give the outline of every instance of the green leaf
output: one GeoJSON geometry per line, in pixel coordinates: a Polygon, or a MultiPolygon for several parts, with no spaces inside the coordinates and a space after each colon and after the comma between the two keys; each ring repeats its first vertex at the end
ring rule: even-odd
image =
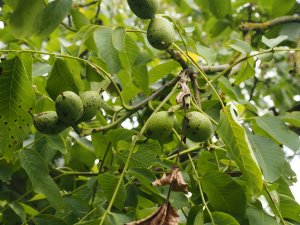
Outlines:
{"type": "Polygon", "coordinates": [[[190,209],[188,216],[186,225],[204,225],[204,216],[203,209],[198,205],[194,206],[190,209]]]}
{"type": "Polygon", "coordinates": [[[296,0],[284,0],[286,1],[278,0],[274,0],[272,10],[272,15],[276,17],[282,16],[289,12],[293,7],[296,3],[296,0]]]}
{"type": "MultiPolygon", "coordinates": [[[[132,154],[132,156],[129,164],[129,168],[148,168],[156,159],[157,152],[160,150],[160,145],[155,141],[151,141],[138,145],[138,150],[132,154]]],[[[119,154],[123,160],[125,162],[128,156],[128,150],[124,151],[120,151],[119,154]]],[[[125,150],[124,147],[123,150],[125,150]]]]}
{"type": "Polygon", "coordinates": [[[156,178],[151,171],[145,168],[132,168],[128,170],[128,173],[133,176],[137,179],[138,179],[142,186],[146,187],[146,188],[154,193],[158,193],[157,189],[154,187],[153,187],[152,183],[156,178]]]}
{"type": "Polygon", "coordinates": [[[259,128],[260,128],[265,132],[267,136],[271,138],[277,142],[284,145],[293,150],[296,151],[298,150],[300,145],[299,136],[295,133],[290,130],[286,124],[285,124],[277,117],[269,115],[264,115],[266,116],[257,117],[256,119],[256,123],[259,128]]]}
{"type": "Polygon", "coordinates": [[[277,145],[271,140],[267,138],[260,136],[254,135],[250,133],[247,133],[248,137],[253,149],[254,153],[263,172],[264,177],[266,181],[272,183],[276,181],[281,175],[285,159],[284,154],[280,147],[277,145]]]}
{"type": "Polygon", "coordinates": [[[136,132],[132,130],[129,130],[121,128],[119,128],[109,131],[107,137],[111,142],[114,146],[115,147],[117,147],[118,142],[122,140],[128,142],[130,142],[133,135],[137,133],[136,132]]]}
{"type": "Polygon", "coordinates": [[[256,224],[265,225],[273,225],[277,224],[277,223],[276,219],[265,213],[262,209],[260,210],[252,206],[249,206],[246,211],[247,216],[249,220],[249,225],[258,225],[256,224]]]}
{"type": "Polygon", "coordinates": [[[40,18],[40,24],[39,29],[37,33],[38,35],[43,36],[49,35],[62,21],[68,14],[72,6],[72,0],[57,0],[50,2],[44,9],[40,18]]]}
{"type": "Polygon", "coordinates": [[[287,218],[295,221],[299,223],[300,223],[300,206],[298,202],[297,202],[293,199],[287,196],[283,195],[280,194],[280,203],[279,208],[283,218],[287,218]]]}
{"type": "Polygon", "coordinates": [[[287,37],[289,36],[283,35],[281,35],[273,39],[269,39],[264,36],[262,38],[262,42],[268,46],[268,47],[273,48],[280,44],[283,41],[289,38],[287,37]]]}
{"type": "Polygon", "coordinates": [[[35,98],[31,83],[28,77],[31,77],[31,74],[27,74],[24,65],[18,56],[5,61],[0,64],[1,71],[0,76],[0,141],[1,151],[4,157],[8,160],[13,159],[13,151],[19,148],[25,138],[28,136],[32,122],[32,118],[29,112],[35,104],[35,98]]]}
{"type": "Polygon", "coordinates": [[[205,59],[208,64],[209,65],[210,65],[216,62],[217,54],[217,53],[214,49],[207,47],[203,45],[197,44],[197,46],[196,46],[198,54],[205,59]]]}
{"type": "Polygon", "coordinates": [[[44,214],[36,216],[31,220],[33,220],[35,225],[67,225],[64,221],[52,215],[45,214],[43,215],[44,214]]]}
{"type": "MultiPolygon", "coordinates": [[[[120,43],[120,48],[119,46],[120,51],[119,58],[121,62],[123,68],[130,74],[132,73],[132,71],[136,65],[141,65],[136,63],[136,62],[138,59],[139,54],[141,53],[139,48],[137,44],[133,38],[127,34],[126,35],[126,36],[119,35],[124,38],[121,40],[124,42],[119,41],[120,43]]],[[[113,35],[115,33],[114,31],[113,35]]],[[[144,64],[143,64],[144,66],[146,65],[144,64]]],[[[123,30],[125,33],[124,29],[123,30]]]]}
{"type": "Polygon", "coordinates": [[[9,182],[11,179],[11,177],[15,171],[19,166],[16,164],[12,162],[8,162],[3,158],[1,159],[0,160],[0,180],[3,182],[9,182]]]}
{"type": "Polygon", "coordinates": [[[140,92],[140,88],[139,90],[133,83],[131,74],[130,74],[124,70],[120,70],[120,71],[117,75],[122,85],[122,94],[124,98],[125,101],[128,102],[140,92]]]}
{"type": "Polygon", "coordinates": [[[28,205],[20,202],[19,204],[20,204],[22,208],[23,206],[24,211],[25,209],[26,214],[30,215],[31,216],[35,216],[39,214],[39,212],[35,209],[28,205]]]}
{"type": "Polygon", "coordinates": [[[71,15],[75,26],[75,28],[79,30],[82,27],[90,24],[90,22],[88,18],[82,13],[77,9],[73,8],[72,8],[70,12],[71,15]]]}
{"type": "Polygon", "coordinates": [[[216,165],[215,160],[214,153],[207,151],[201,151],[199,154],[197,162],[197,170],[200,175],[201,175],[213,170],[217,170],[217,163],[216,165]]]}
{"type": "Polygon", "coordinates": [[[25,1],[19,0],[16,8],[14,11],[11,15],[10,23],[11,29],[14,35],[19,38],[26,37],[28,37],[35,33],[38,28],[38,23],[40,20],[40,15],[42,12],[44,8],[45,4],[44,5],[44,0],[29,0],[25,1]]]}
{"type": "Polygon", "coordinates": [[[246,55],[249,55],[251,53],[252,49],[252,48],[248,43],[243,41],[239,39],[232,39],[234,40],[230,40],[227,44],[232,48],[246,55]]]}
{"type": "Polygon", "coordinates": [[[242,82],[247,80],[255,75],[255,70],[253,66],[253,62],[249,62],[248,59],[243,65],[239,73],[235,76],[235,80],[234,83],[235,85],[239,85],[242,82]]]}
{"type": "Polygon", "coordinates": [[[126,32],[124,28],[122,27],[119,27],[115,28],[112,32],[112,41],[113,45],[118,51],[122,51],[125,50],[125,44],[126,32]]]}
{"type": "MultiPolygon", "coordinates": [[[[111,201],[111,199],[118,183],[119,182],[119,178],[115,175],[110,174],[106,173],[107,174],[103,174],[99,175],[98,179],[100,186],[101,190],[103,191],[104,195],[108,201],[111,201]]],[[[118,207],[116,208],[121,209],[123,208],[126,197],[126,192],[123,180],[119,189],[115,199],[114,198],[113,206],[118,207]]]]}
{"type": "Polygon", "coordinates": [[[202,185],[204,191],[208,197],[208,200],[215,210],[229,213],[237,215],[242,215],[245,213],[246,205],[246,199],[244,191],[230,176],[223,173],[214,171],[210,171],[203,176],[201,180],[202,185]]]}
{"type": "Polygon", "coordinates": [[[59,59],[56,59],[51,72],[47,81],[46,88],[47,91],[50,97],[54,100],[55,100],[58,94],[64,91],[72,91],[78,94],[79,94],[79,91],[83,90],[83,82],[80,76],[80,67],[79,62],[71,59],[66,59],[66,60],[57,58],[59,59]]]}
{"type": "Polygon", "coordinates": [[[140,89],[146,94],[149,94],[149,88],[148,73],[147,66],[145,65],[136,65],[138,66],[134,66],[132,70],[132,81],[135,86],[140,89]]]}
{"type": "Polygon", "coordinates": [[[212,216],[216,225],[240,225],[238,221],[235,218],[228,214],[221,212],[212,212],[212,216]]]}
{"type": "Polygon", "coordinates": [[[12,210],[19,216],[23,224],[26,220],[26,214],[24,208],[17,202],[12,202],[14,203],[10,203],[9,205],[12,210]]]}
{"type": "Polygon", "coordinates": [[[293,126],[298,127],[300,127],[300,113],[299,111],[296,111],[292,112],[286,112],[282,115],[280,115],[280,119],[284,122],[286,122],[293,126]]]}
{"type": "Polygon", "coordinates": [[[219,136],[223,141],[232,157],[239,167],[245,178],[247,183],[247,186],[252,194],[259,195],[262,189],[263,183],[261,170],[258,166],[254,157],[254,154],[245,131],[238,121],[233,110],[230,106],[226,106],[221,112],[221,118],[219,123],[217,127],[217,132],[219,136]]]}
{"type": "Polygon", "coordinates": [[[112,29],[106,27],[102,27],[95,30],[94,34],[94,38],[98,52],[98,55],[106,62],[108,70],[111,73],[117,73],[121,68],[121,63],[119,59],[119,54],[118,50],[114,47],[112,37],[112,29]]]}
{"type": "Polygon", "coordinates": [[[47,165],[51,162],[57,151],[59,151],[63,154],[67,154],[67,149],[66,144],[64,139],[60,134],[56,135],[45,135],[41,133],[37,132],[35,136],[35,140],[34,147],[37,152],[41,155],[47,165]]]}
{"type": "Polygon", "coordinates": [[[227,16],[231,16],[232,15],[231,8],[231,1],[229,0],[210,0],[209,3],[209,8],[213,15],[217,18],[223,18],[227,16]]]}
{"type": "Polygon", "coordinates": [[[172,60],[168,60],[168,61],[162,63],[151,68],[151,69],[149,72],[149,83],[152,84],[160,79],[161,79],[170,73],[179,68],[180,64],[176,61],[172,60]]]}
{"type": "Polygon", "coordinates": [[[239,100],[239,98],[228,78],[227,78],[223,76],[218,79],[218,87],[229,97],[234,100],[238,102],[239,100]]]}
{"type": "Polygon", "coordinates": [[[19,152],[20,161],[21,165],[24,169],[28,175],[32,183],[33,188],[35,192],[40,193],[46,196],[51,205],[58,209],[62,209],[64,207],[64,203],[62,198],[58,187],[51,177],[49,175],[48,169],[39,153],[34,150],[30,149],[24,149],[19,152]]]}

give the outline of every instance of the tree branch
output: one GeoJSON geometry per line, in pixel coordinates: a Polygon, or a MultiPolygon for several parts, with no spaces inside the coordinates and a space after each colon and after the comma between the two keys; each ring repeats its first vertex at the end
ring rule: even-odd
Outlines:
{"type": "Polygon", "coordinates": [[[274,26],[287,23],[300,23],[300,16],[282,16],[284,17],[279,17],[275,19],[269,21],[258,23],[260,22],[255,23],[249,22],[242,23],[239,27],[240,30],[245,32],[246,31],[253,31],[251,30],[260,31],[264,31],[274,26]]]}
{"type": "Polygon", "coordinates": [[[225,70],[229,67],[229,64],[223,64],[225,65],[221,65],[207,66],[201,66],[202,71],[206,73],[207,74],[215,73],[217,72],[221,72],[225,70]]]}
{"type": "Polygon", "coordinates": [[[141,102],[138,104],[132,107],[132,109],[128,111],[122,116],[118,118],[113,122],[105,126],[98,127],[96,128],[92,128],[81,131],[80,136],[86,136],[91,134],[92,133],[100,132],[102,131],[106,131],[113,128],[118,125],[131,115],[133,114],[148,104],[148,102],[153,100],[160,96],[165,90],[167,88],[172,87],[180,80],[180,76],[178,75],[167,83],[161,87],[155,92],[146,99],[141,102]]]}

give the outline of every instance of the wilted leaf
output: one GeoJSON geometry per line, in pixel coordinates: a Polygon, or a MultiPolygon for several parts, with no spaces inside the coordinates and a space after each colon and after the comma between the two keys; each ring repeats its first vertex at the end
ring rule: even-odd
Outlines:
{"type": "Polygon", "coordinates": [[[176,209],[172,207],[171,206],[169,203],[166,203],[161,206],[153,213],[146,218],[141,220],[132,222],[130,223],[126,223],[126,225],[178,225],[179,221],[179,216],[176,209]]]}
{"type": "Polygon", "coordinates": [[[181,192],[185,192],[189,191],[187,189],[188,185],[184,180],[182,176],[181,172],[178,167],[174,167],[171,172],[172,173],[163,174],[162,178],[154,180],[151,185],[156,186],[171,185],[172,192],[173,191],[181,192]]]}

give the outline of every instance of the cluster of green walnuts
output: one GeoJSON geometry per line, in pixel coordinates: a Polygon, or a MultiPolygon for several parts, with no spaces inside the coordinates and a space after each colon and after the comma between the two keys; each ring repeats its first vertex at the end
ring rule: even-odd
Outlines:
{"type": "Polygon", "coordinates": [[[71,91],[64,91],[58,95],[55,101],[55,107],[56,111],[48,111],[39,113],[34,116],[34,124],[37,130],[45,134],[52,135],[57,134],[61,132],[69,126],[75,125],[81,122],[87,122],[91,120],[96,114],[100,110],[101,100],[99,93],[95,91],[87,91],[83,92],[78,95],[71,91]]]}
{"type": "Polygon", "coordinates": [[[127,0],[129,6],[132,12],[138,17],[142,19],[152,19],[148,26],[147,33],[147,38],[150,44],[155,48],[160,50],[164,50],[170,47],[170,46],[174,41],[175,31],[171,22],[165,18],[156,15],[158,10],[159,4],[158,0],[127,0]]]}
{"type": "MultiPolygon", "coordinates": [[[[185,116],[182,122],[182,131],[185,137],[195,142],[203,142],[207,140],[212,136],[213,130],[212,124],[208,116],[200,112],[196,111],[189,111],[185,116]]],[[[171,134],[175,123],[175,119],[174,112],[163,111],[159,111],[152,116],[147,122],[145,131],[148,138],[155,139],[162,142],[165,142],[171,134]]]]}

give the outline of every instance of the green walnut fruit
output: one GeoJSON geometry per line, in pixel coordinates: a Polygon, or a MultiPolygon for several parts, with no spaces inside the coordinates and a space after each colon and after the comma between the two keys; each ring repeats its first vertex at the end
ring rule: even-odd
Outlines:
{"type": "Polygon", "coordinates": [[[71,91],[67,91],[60,93],[57,97],[55,103],[56,111],[59,119],[66,124],[71,125],[73,124],[80,119],[83,113],[83,104],[81,98],[75,93],[71,91]]]}
{"type": "Polygon", "coordinates": [[[166,19],[161,17],[155,17],[157,18],[153,18],[149,24],[147,31],[147,38],[150,44],[155,48],[160,50],[164,50],[170,47],[170,45],[174,42],[175,32],[174,28],[172,23],[166,19]]]}
{"type": "Polygon", "coordinates": [[[155,139],[161,141],[163,141],[171,134],[173,126],[174,126],[174,114],[166,111],[162,111],[158,112],[151,117],[150,118],[146,126],[146,127],[145,131],[148,138],[155,139]]]}
{"type": "Polygon", "coordinates": [[[195,142],[202,142],[208,140],[211,136],[213,132],[212,124],[209,118],[204,114],[200,112],[194,111],[186,113],[186,117],[184,121],[183,119],[183,124],[186,119],[186,121],[183,127],[183,131],[186,137],[191,140],[195,142]]]}
{"type": "Polygon", "coordinates": [[[142,19],[150,19],[154,17],[158,9],[159,5],[158,0],[127,0],[129,6],[132,12],[138,17],[142,19]]]}
{"type": "Polygon", "coordinates": [[[81,122],[86,122],[91,120],[96,114],[99,111],[101,103],[101,99],[99,93],[95,91],[87,91],[80,94],[80,95],[83,105],[83,113],[80,119],[78,120],[81,122]]]}
{"type": "Polygon", "coordinates": [[[42,112],[35,115],[34,114],[34,119],[33,121],[36,128],[36,129],[42,133],[52,135],[57,134],[64,130],[64,129],[68,127],[62,122],[58,119],[57,113],[54,111],[45,111],[47,112],[42,112]]]}

